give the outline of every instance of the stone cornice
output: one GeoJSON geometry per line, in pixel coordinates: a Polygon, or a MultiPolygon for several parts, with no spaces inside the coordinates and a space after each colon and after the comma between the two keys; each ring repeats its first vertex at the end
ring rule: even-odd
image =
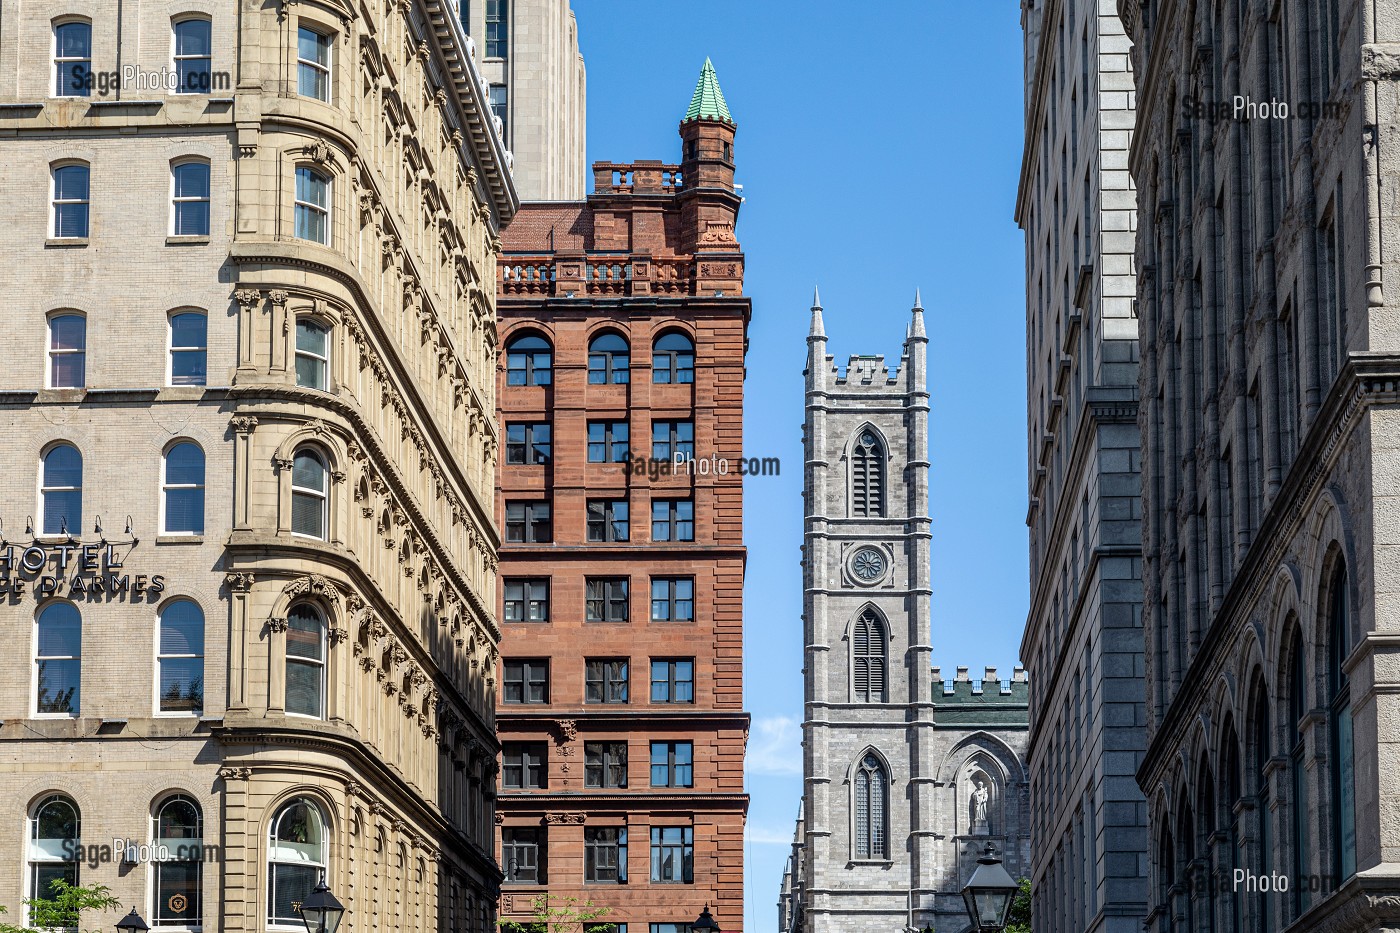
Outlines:
{"type": "MultiPolygon", "coordinates": [[[[388,454],[374,429],[357,406],[340,397],[316,390],[289,385],[251,384],[232,388],[228,394],[239,406],[239,412],[295,422],[310,422],[313,417],[261,406],[257,403],[296,402],[338,414],[351,425],[366,451],[393,485],[396,496],[414,520],[417,531],[432,549],[437,563],[463,596],[463,600],[473,611],[496,642],[500,642],[500,631],[494,616],[494,607],[487,607],[459,568],[448,544],[437,535],[434,524],[409,488],[396,463],[388,454]]],[[[499,558],[493,520],[490,516],[477,516],[476,527],[481,534],[488,535],[499,558]]]]}
{"type": "Polygon", "coordinates": [[[1400,404],[1400,355],[1353,352],[1346,363],[1303,440],[1280,487],[1193,658],[1158,727],[1152,735],[1136,776],[1143,788],[1156,784],[1174,759],[1173,750],[1181,733],[1190,730],[1199,706],[1208,701],[1208,688],[1233,656],[1227,649],[1227,640],[1236,637],[1249,622],[1248,613],[1274,583],[1273,571],[1282,561],[1304,519],[1303,506],[1313,498],[1332,469],[1345,440],[1355,432],[1368,409],[1378,404],[1400,404]]]}

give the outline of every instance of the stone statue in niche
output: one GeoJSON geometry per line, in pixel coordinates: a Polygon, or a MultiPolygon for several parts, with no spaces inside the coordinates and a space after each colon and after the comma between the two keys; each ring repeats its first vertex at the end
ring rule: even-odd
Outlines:
{"type": "Polygon", "coordinates": [[[990,833],[987,814],[988,808],[989,791],[984,780],[978,779],[974,782],[976,786],[971,795],[972,822],[971,831],[973,835],[986,835],[990,833]]]}

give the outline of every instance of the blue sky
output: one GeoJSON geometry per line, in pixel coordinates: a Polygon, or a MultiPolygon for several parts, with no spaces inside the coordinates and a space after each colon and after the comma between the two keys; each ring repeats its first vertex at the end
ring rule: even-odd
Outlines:
{"type": "Polygon", "coordinates": [[[746,454],[782,458],[782,476],[748,479],[745,524],[749,555],[745,603],[746,705],[753,717],[746,773],[750,802],[745,929],[773,931],[778,887],[800,797],[802,456],[803,366],[813,284],[821,286],[830,351],[842,365],[851,353],[880,353],[897,360],[916,286],[921,287],[930,337],[932,570],[934,663],[944,668],[996,666],[1007,676],[1015,663],[1027,604],[1023,239],[1012,219],[1022,143],[1022,70],[1018,4],[1007,0],[879,0],[857,4],[819,0],[573,0],[588,74],[588,160],[680,159],[678,126],[706,55],[711,57],[738,128],[735,157],[746,200],[737,231],[747,258],[746,290],[753,302],[745,413],[746,454]]]}

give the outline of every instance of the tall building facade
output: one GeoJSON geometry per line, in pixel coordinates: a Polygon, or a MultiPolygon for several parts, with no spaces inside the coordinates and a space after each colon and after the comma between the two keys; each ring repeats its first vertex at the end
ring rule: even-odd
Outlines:
{"type": "Polygon", "coordinates": [[[455,0],[460,3],[459,13],[488,86],[493,113],[499,118],[502,137],[513,154],[514,179],[522,201],[577,201],[586,195],[586,71],[579,47],[577,21],[569,0],[455,0]]]}
{"type": "Polygon", "coordinates": [[[1020,653],[1031,674],[1030,741],[1033,916],[1037,932],[1136,931],[1146,910],[1146,805],[1135,778],[1146,741],[1141,624],[1142,562],[1137,378],[1139,354],[1133,305],[1135,196],[1126,166],[1134,112],[1128,39],[1114,10],[1092,2],[1025,0],[1022,5],[1026,84],[1026,132],[1016,218],[1026,237],[1028,511],[1031,601],[1020,653]]]}
{"type": "MultiPolygon", "coordinates": [[[[53,881],[105,886],[154,926],[229,931],[298,928],[298,906],[322,877],[349,912],[341,929],[492,930],[500,876],[491,851],[495,778],[496,536],[492,512],[495,336],[493,272],[499,232],[517,205],[481,78],[466,65],[463,34],[441,0],[359,5],[333,0],[281,4],[3,1],[0,5],[0,119],[5,126],[0,196],[9,213],[0,289],[9,310],[9,362],[0,378],[5,473],[0,485],[0,635],[14,650],[0,674],[0,805],[11,831],[0,835],[0,902],[23,924],[22,898],[51,896],[53,881]]],[[[116,914],[84,914],[83,925],[108,926],[116,914]]]]}
{"type": "Polygon", "coordinates": [[[798,833],[780,898],[784,933],[856,933],[907,928],[962,929],[968,919],[960,891],[989,842],[1015,878],[1029,872],[1028,782],[1024,757],[1027,734],[1027,682],[1019,667],[1004,685],[991,667],[977,686],[963,667],[949,686],[929,662],[932,649],[931,613],[927,352],[923,311],[916,301],[899,365],[891,374],[882,356],[852,356],[843,374],[826,351],[822,307],[814,299],[806,373],[804,587],[805,713],[803,731],[804,794],[798,833]]]}
{"type": "Polygon", "coordinates": [[[1400,727],[1396,665],[1395,449],[1400,440],[1400,344],[1394,327],[1397,221],[1387,202],[1397,178],[1388,143],[1397,133],[1399,3],[1234,0],[1211,4],[1121,2],[1139,91],[1131,164],[1139,194],[1138,281],[1143,449],[1144,593],[1149,740],[1138,776],[1149,805],[1149,931],[1373,931],[1400,924],[1400,857],[1395,816],[1400,776],[1390,764],[1400,727]]]}
{"type": "Polygon", "coordinates": [[[743,926],[744,751],[749,719],[742,706],[743,487],[736,463],[742,452],[743,381],[750,300],[742,294],[744,259],[734,229],[741,198],[734,191],[734,124],[708,59],[681,127],[681,162],[596,163],[594,195],[578,203],[526,204],[507,234],[500,269],[498,302],[506,361],[499,373],[499,416],[505,439],[497,502],[506,529],[501,559],[503,637],[499,718],[503,776],[499,810],[500,859],[506,871],[502,917],[524,921],[542,894],[593,900],[621,933],[682,933],[707,905],[724,931],[743,926]]]}

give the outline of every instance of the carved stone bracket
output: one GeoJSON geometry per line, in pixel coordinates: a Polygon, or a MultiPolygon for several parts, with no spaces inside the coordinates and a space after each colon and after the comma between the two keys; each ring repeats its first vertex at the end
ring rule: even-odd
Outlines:
{"type": "Polygon", "coordinates": [[[225,575],[224,581],[231,591],[245,593],[250,591],[254,583],[254,574],[247,572],[230,572],[225,575]]]}

